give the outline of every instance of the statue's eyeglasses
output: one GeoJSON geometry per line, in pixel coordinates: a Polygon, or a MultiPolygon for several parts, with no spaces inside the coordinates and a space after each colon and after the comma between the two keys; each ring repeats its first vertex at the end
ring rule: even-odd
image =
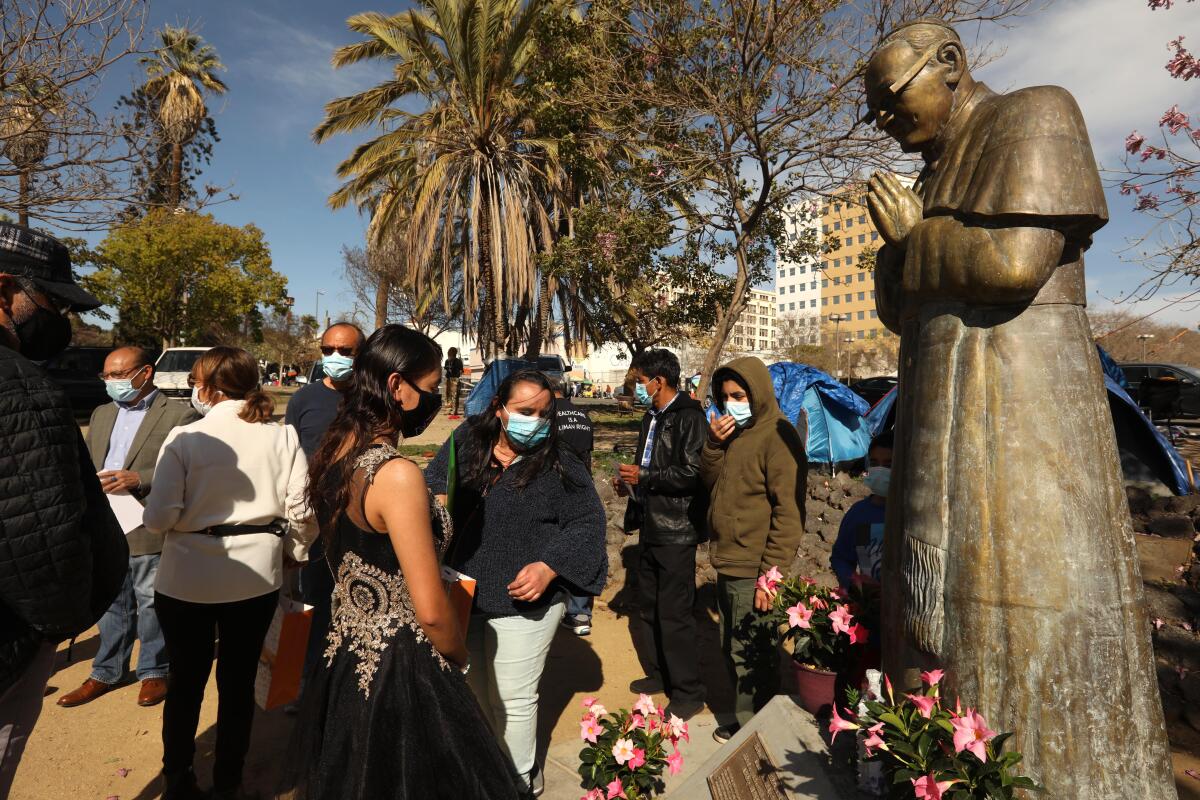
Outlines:
{"type": "Polygon", "coordinates": [[[937,53],[943,42],[939,42],[923,51],[904,74],[885,89],[878,109],[873,109],[868,101],[864,112],[859,121],[868,124],[873,121],[881,129],[887,126],[894,117],[894,113],[890,110],[896,99],[905,89],[922,71],[937,53]]]}

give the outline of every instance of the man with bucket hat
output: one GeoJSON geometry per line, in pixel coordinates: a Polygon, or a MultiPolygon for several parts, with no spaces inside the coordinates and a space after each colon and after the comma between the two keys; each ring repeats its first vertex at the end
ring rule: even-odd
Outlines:
{"type": "Polygon", "coordinates": [[[67,248],[52,237],[20,225],[0,222],[0,626],[0,800],[6,798],[27,739],[40,713],[45,685],[53,670],[56,644],[93,626],[122,587],[128,565],[128,547],[104,494],[66,396],[32,361],[46,360],[66,348],[72,335],[68,313],[96,309],[101,302],[74,282],[67,248]]]}

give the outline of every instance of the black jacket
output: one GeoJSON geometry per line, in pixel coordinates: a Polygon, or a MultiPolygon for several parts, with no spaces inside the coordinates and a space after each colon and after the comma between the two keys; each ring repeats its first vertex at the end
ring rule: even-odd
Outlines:
{"type": "Polygon", "coordinates": [[[36,365],[8,348],[0,347],[0,694],[21,674],[41,642],[56,642],[81,633],[96,622],[112,602],[123,583],[129,565],[126,540],[101,489],[92,462],[66,396],[36,365]]]}
{"type": "MultiPolygon", "coordinates": [[[[682,392],[659,416],[649,466],[641,470],[634,497],[629,500],[625,517],[625,531],[641,530],[641,542],[648,544],[696,544],[707,539],[706,524],[708,508],[708,494],[700,476],[700,456],[707,433],[707,420],[701,404],[682,392]]],[[[644,448],[652,416],[648,413],[643,417],[634,463],[638,463],[644,448]]]]}

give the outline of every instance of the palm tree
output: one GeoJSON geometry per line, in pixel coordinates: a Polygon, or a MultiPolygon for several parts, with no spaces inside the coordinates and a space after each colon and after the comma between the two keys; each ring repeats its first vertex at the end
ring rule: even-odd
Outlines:
{"type": "Polygon", "coordinates": [[[48,118],[61,111],[61,103],[53,91],[34,79],[18,78],[5,91],[0,102],[0,151],[19,171],[17,219],[21,225],[28,226],[30,197],[34,168],[45,159],[49,149],[51,136],[46,124],[48,118]]]}
{"type": "Polygon", "coordinates": [[[361,93],[329,102],[325,119],[312,134],[318,143],[336,134],[371,126],[384,132],[354,150],[337,171],[346,182],[329,200],[335,209],[371,196],[388,180],[397,187],[402,201],[379,206],[371,226],[383,232],[404,223],[408,270],[411,280],[451,287],[451,271],[460,268],[465,313],[478,321],[478,337],[485,353],[514,352],[508,321],[513,308],[529,308],[540,291],[535,253],[554,238],[544,199],[555,191],[559,175],[556,143],[537,136],[529,119],[525,71],[535,53],[534,22],[550,0],[423,0],[418,8],[391,16],[373,12],[350,17],[347,25],[366,40],[337,49],[332,60],[335,68],[372,60],[387,60],[394,66],[391,79],[361,93]],[[401,103],[421,100],[425,110],[409,111],[401,103]],[[440,281],[431,280],[429,271],[440,269],[440,281]]]}
{"type": "Polygon", "coordinates": [[[165,26],[158,33],[161,45],[152,55],[142,59],[149,78],[144,88],[156,105],[159,125],[164,137],[171,145],[171,161],[168,188],[168,204],[176,208],[180,202],[184,148],[195,135],[207,115],[203,91],[223,95],[228,88],[215,74],[225,68],[214,49],[197,34],[184,27],[165,26]]]}

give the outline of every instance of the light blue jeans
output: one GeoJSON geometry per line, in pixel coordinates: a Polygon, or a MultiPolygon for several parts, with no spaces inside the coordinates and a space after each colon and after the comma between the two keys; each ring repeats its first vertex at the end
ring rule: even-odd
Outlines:
{"type": "Polygon", "coordinates": [[[512,763],[521,785],[528,791],[530,775],[535,766],[538,699],[538,687],[552,641],[565,611],[565,603],[560,601],[528,615],[500,616],[472,615],[466,641],[472,662],[467,680],[494,732],[512,763]]]}
{"type": "Polygon", "coordinates": [[[100,637],[99,650],[94,658],[90,678],[109,685],[121,682],[128,674],[134,641],[139,639],[141,644],[136,667],[137,680],[168,677],[169,668],[164,639],[154,607],[154,586],[161,554],[130,556],[128,570],[124,584],[111,605],[98,622],[100,637]]]}

